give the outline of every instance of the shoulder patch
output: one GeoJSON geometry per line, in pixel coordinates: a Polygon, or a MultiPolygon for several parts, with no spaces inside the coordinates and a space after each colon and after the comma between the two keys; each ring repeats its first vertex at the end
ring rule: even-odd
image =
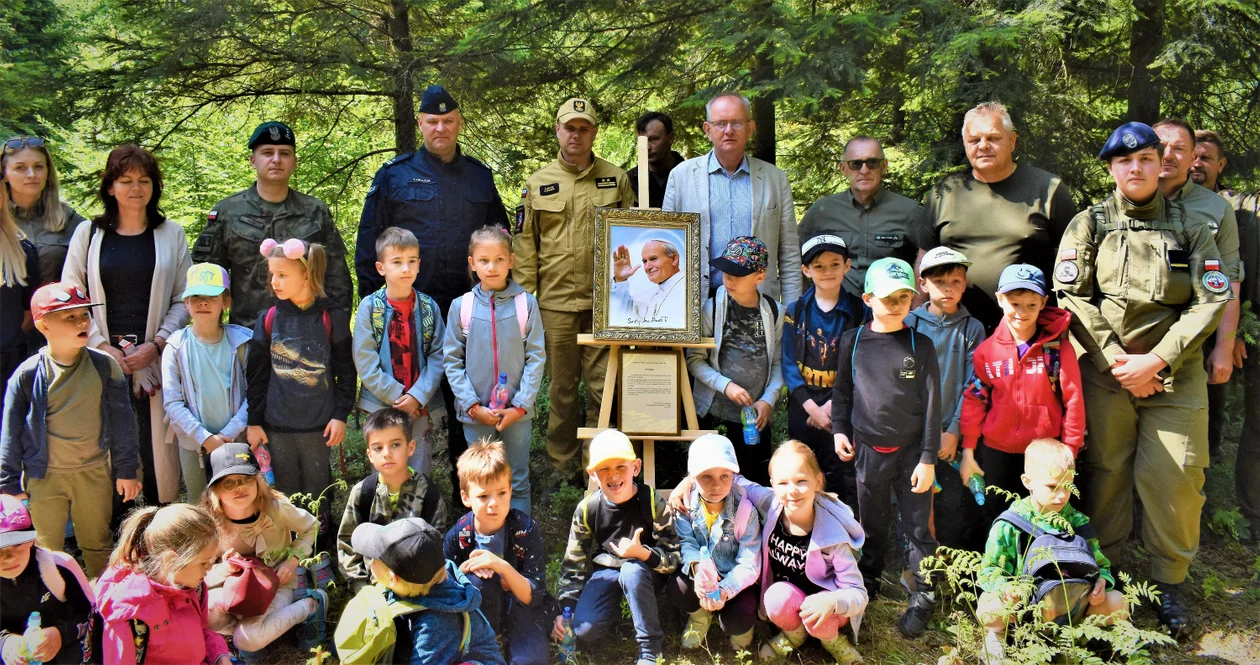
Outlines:
{"type": "Polygon", "coordinates": [[[1074,283],[1079,275],[1079,268],[1074,260],[1062,260],[1056,265],[1054,276],[1057,281],[1067,284],[1074,283]]]}
{"type": "Polygon", "coordinates": [[[1063,261],[1072,261],[1077,259],[1077,248],[1063,248],[1059,250],[1058,260],[1063,261]]]}
{"type": "Polygon", "coordinates": [[[212,209],[214,210],[209,211],[207,215],[208,221],[215,221],[217,217],[217,213],[218,213],[217,209],[212,209]]]}
{"type": "Polygon", "coordinates": [[[1220,261],[1216,259],[1205,259],[1205,271],[1220,271],[1220,261]]]}
{"type": "Polygon", "coordinates": [[[558,193],[560,191],[560,187],[559,183],[552,183],[539,186],[539,196],[547,196],[558,193]]]}
{"type": "Polygon", "coordinates": [[[386,167],[394,165],[405,161],[411,158],[414,153],[405,153],[397,156],[387,161],[383,166],[386,167]]]}
{"type": "Polygon", "coordinates": [[[597,177],[595,180],[597,189],[612,188],[617,188],[617,177],[597,177]]]}
{"type": "Polygon", "coordinates": [[[1218,294],[1224,293],[1229,290],[1229,280],[1223,273],[1218,270],[1212,270],[1205,273],[1202,280],[1204,285],[1210,292],[1218,294]]]}

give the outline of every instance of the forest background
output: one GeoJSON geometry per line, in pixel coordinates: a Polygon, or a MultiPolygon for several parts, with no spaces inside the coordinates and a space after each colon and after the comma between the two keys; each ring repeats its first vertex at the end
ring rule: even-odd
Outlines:
{"type": "MultiPolygon", "coordinates": [[[[1000,100],[1010,108],[1019,134],[1017,158],[1063,176],[1080,208],[1105,196],[1111,187],[1097,152],[1116,124],[1175,115],[1221,134],[1229,160],[1224,185],[1249,192],[1260,187],[1260,3],[1254,0],[545,0],[3,0],[0,4],[0,137],[32,133],[49,139],[66,201],[88,217],[101,211],[94,195],[107,152],[118,143],[138,143],[160,156],[166,183],[162,207],[196,239],[212,204],[252,183],[245,142],[258,122],[281,118],[298,136],[295,188],[325,199],[351,249],[365,193],[381,162],[417,147],[415,111],[420,91],[431,82],[445,85],[462,105],[464,151],[489,164],[508,210],[517,204],[526,175],[555,157],[554,108],[571,95],[592,99],[602,119],[596,154],[628,169],[633,163],[633,120],[645,110],[664,110],[676,120],[676,149],[691,158],[710,149],[701,129],[704,102],[717,90],[738,90],[751,97],[757,128],[752,153],[787,170],[799,217],[813,201],[846,188],[838,167],[844,140],[858,132],[881,138],[891,162],[885,186],[917,199],[943,174],[966,168],[960,135],[963,113],[979,101],[1000,100]]],[[[1237,389],[1230,399],[1225,456],[1210,469],[1204,548],[1189,581],[1205,619],[1187,647],[1155,649],[1156,661],[1260,662],[1260,558],[1239,544],[1231,461],[1243,406],[1237,389]]],[[[863,651],[871,662],[933,661],[957,631],[943,621],[924,644],[903,642],[892,628],[899,606],[876,602],[866,625],[863,651]]],[[[578,491],[536,482],[548,539],[558,550],[578,491]]],[[[351,483],[365,472],[361,438],[353,431],[347,443],[351,483]]],[[[1127,562],[1140,576],[1143,553],[1136,543],[1127,562]]],[[[535,470],[546,475],[545,451],[535,450],[535,470]]],[[[280,653],[273,662],[295,662],[301,655],[280,653]]],[[[546,426],[545,399],[535,428],[546,426]]],[[[733,657],[710,653],[696,662],[733,657]]]]}

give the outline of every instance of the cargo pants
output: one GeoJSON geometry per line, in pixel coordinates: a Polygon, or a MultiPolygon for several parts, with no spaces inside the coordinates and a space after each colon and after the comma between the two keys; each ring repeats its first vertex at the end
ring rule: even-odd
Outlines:
{"type": "Polygon", "coordinates": [[[550,379],[548,394],[550,408],[547,432],[547,447],[549,456],[556,469],[561,470],[572,467],[585,470],[587,451],[576,435],[580,422],[578,389],[580,378],[585,380],[587,391],[585,426],[593,426],[597,423],[609,357],[609,346],[578,346],[577,334],[593,332],[593,315],[591,311],[572,312],[541,309],[545,338],[547,372],[550,379]]]}

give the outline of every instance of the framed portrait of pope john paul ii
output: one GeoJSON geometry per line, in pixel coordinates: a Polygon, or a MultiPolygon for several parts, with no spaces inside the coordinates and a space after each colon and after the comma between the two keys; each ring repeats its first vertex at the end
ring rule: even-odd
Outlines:
{"type": "Polygon", "coordinates": [[[700,283],[699,218],[698,213],[681,213],[652,210],[600,208],[596,210],[594,261],[594,337],[599,340],[636,341],[647,343],[695,343],[700,341],[701,287],[700,283]]]}

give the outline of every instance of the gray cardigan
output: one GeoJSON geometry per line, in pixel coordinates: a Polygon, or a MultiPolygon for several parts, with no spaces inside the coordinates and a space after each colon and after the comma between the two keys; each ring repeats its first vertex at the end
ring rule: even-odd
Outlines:
{"type": "MultiPolygon", "coordinates": [[[[713,336],[717,345],[711,349],[688,349],[685,353],[688,370],[694,378],[693,387],[693,396],[699,416],[707,415],[716,393],[723,392],[731,380],[722,374],[719,364],[719,352],[721,348],[726,314],[727,292],[724,286],[718,288],[714,298],[707,299],[702,308],[701,324],[703,336],[713,336]]],[[[784,307],[773,305],[763,296],[759,302],[763,326],[766,336],[767,359],[769,363],[766,387],[762,395],[753,400],[766,401],[772,408],[784,383],[781,367],[782,355],[778,345],[783,335],[784,307]]]]}

